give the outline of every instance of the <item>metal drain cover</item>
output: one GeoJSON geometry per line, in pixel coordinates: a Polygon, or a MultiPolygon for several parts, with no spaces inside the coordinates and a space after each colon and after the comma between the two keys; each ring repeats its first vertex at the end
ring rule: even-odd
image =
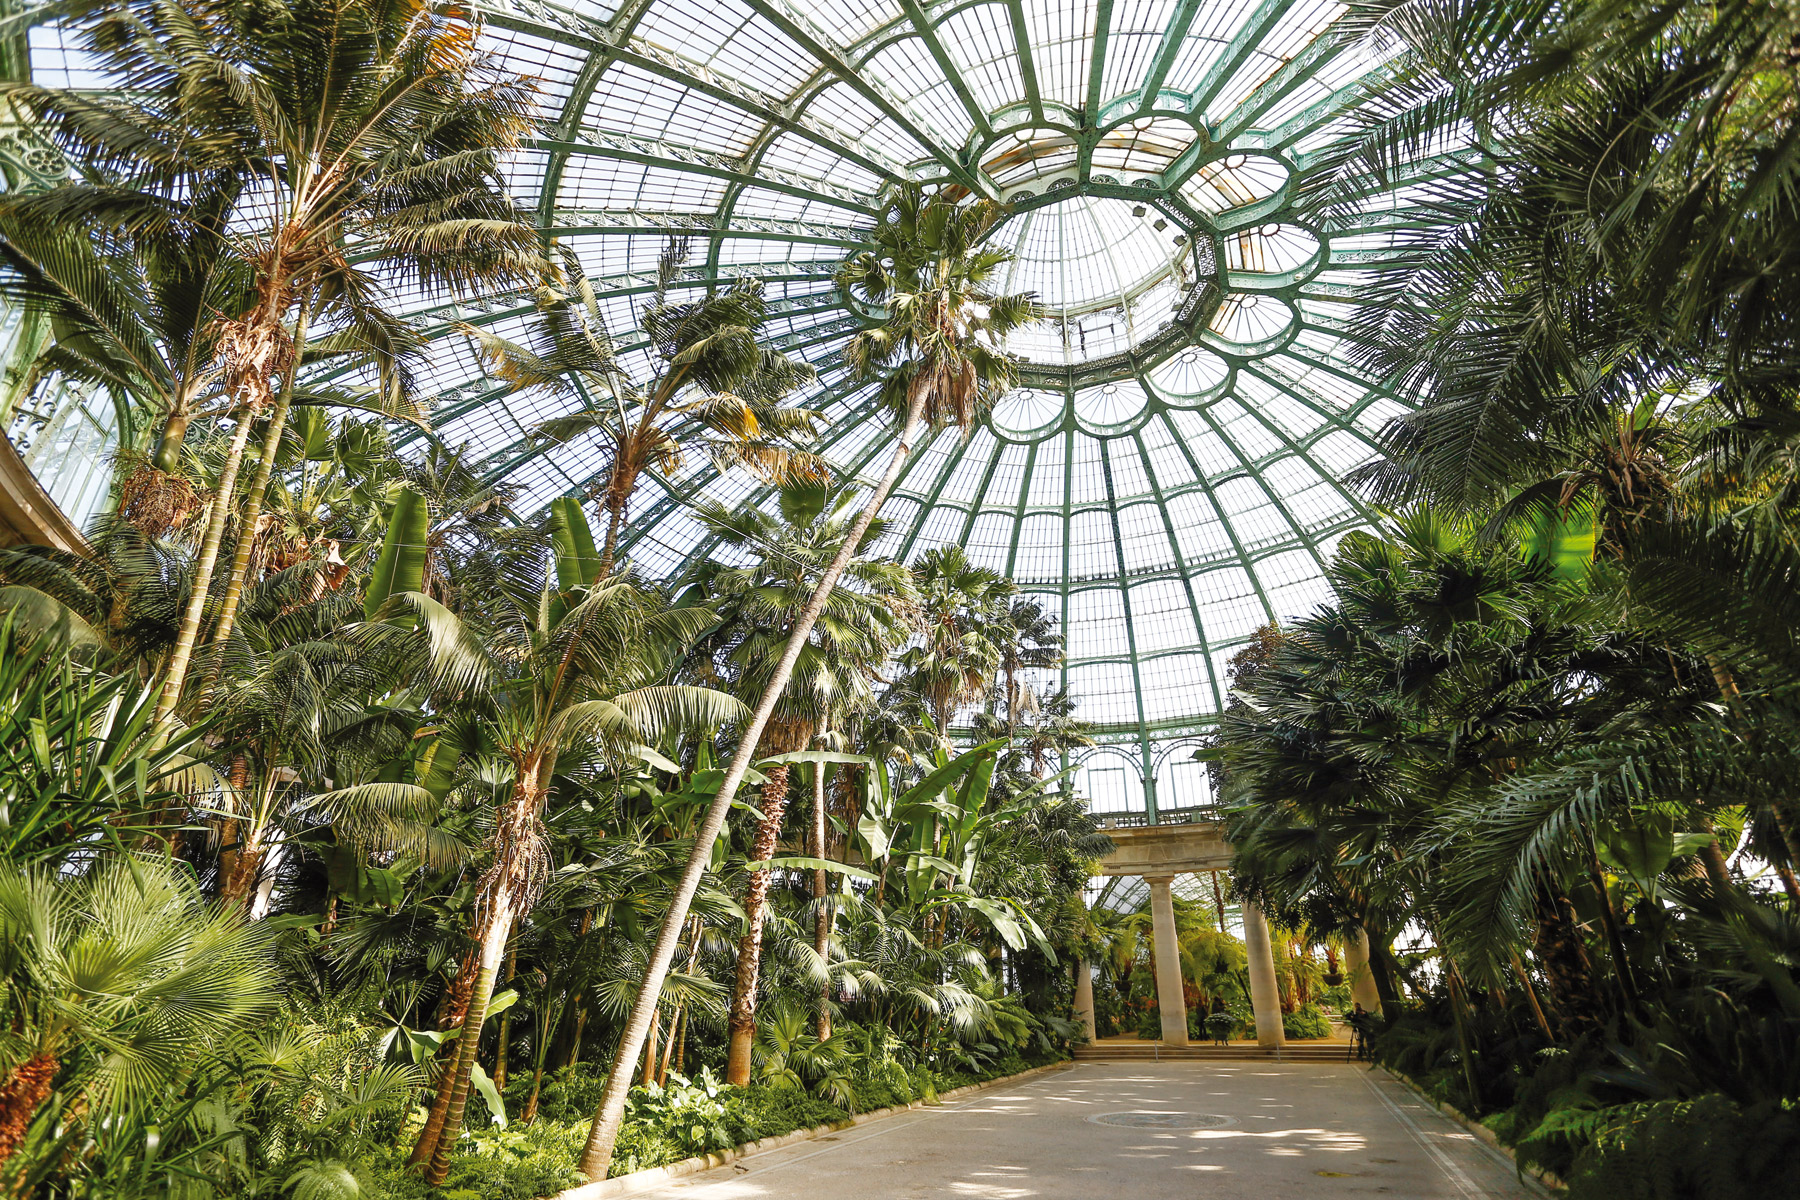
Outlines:
{"type": "Polygon", "coordinates": [[[1093,1115],[1086,1118],[1089,1123],[1132,1128],[1173,1129],[1191,1130],[1223,1128],[1237,1123],[1237,1119],[1228,1115],[1154,1111],[1132,1111],[1093,1115]]]}

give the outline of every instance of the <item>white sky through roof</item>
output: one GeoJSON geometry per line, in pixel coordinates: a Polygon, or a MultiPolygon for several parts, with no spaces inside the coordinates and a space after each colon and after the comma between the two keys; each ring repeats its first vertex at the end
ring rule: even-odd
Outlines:
{"type": "MultiPolygon", "coordinates": [[[[831,418],[823,452],[844,472],[872,478],[886,461],[889,431],[871,390],[850,380],[838,356],[860,321],[839,302],[830,274],[874,218],[882,188],[903,177],[982,191],[1016,209],[994,236],[1018,252],[1007,286],[1038,292],[1055,316],[1013,341],[1033,371],[969,438],[947,431],[915,455],[888,507],[887,550],[909,560],[949,543],[1014,578],[1065,625],[1069,664],[1046,684],[1066,684],[1087,717],[1147,762],[1206,722],[1224,700],[1223,664],[1259,624],[1311,610],[1325,595],[1320,571],[1337,538],[1369,517],[1338,479],[1373,453],[1372,434],[1403,409],[1344,362],[1339,339],[1366,269],[1390,253],[1406,222],[1407,179],[1327,229],[1291,210],[1292,181],[1341,133],[1357,80],[1379,64],[1327,31],[1344,6],[1325,2],[1131,0],[902,5],[896,0],[653,0],[631,4],[481,0],[486,41],[511,68],[541,78],[543,138],[509,164],[510,186],[593,277],[630,366],[646,367],[629,334],[668,236],[690,235],[694,251],[678,287],[696,290],[750,275],[766,280],[776,344],[816,365],[819,382],[796,399],[831,418]]],[[[534,445],[525,434],[574,400],[502,393],[451,326],[465,320],[517,337],[531,308],[528,296],[465,299],[397,289],[391,302],[435,339],[425,377],[440,434],[517,487],[524,511],[590,487],[602,462],[592,441],[534,445]]],[[[711,549],[690,511],[695,499],[761,503],[757,481],[692,456],[678,477],[649,479],[635,500],[625,547],[646,572],[667,575],[711,549]]],[[[99,83],[52,24],[31,32],[35,78],[50,85],[99,83]]]]}

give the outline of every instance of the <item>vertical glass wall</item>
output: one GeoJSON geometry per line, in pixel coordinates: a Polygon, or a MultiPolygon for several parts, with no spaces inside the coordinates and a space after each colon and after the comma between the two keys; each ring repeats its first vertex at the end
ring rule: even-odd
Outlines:
{"type": "MultiPolygon", "coordinates": [[[[118,408],[106,389],[71,380],[57,372],[40,370],[37,358],[49,339],[47,320],[0,304],[0,426],[24,463],[72,524],[83,530],[111,501],[112,457],[120,442],[118,408]]],[[[13,120],[9,111],[0,108],[0,190],[36,190],[55,185],[66,174],[63,159],[28,128],[13,120]]],[[[16,47],[0,44],[0,76],[15,78],[28,76],[16,47]]]]}
{"type": "Polygon", "coordinates": [[[1191,738],[1135,744],[1107,744],[1085,750],[1071,760],[1079,767],[1072,779],[1075,788],[1088,802],[1089,810],[1112,826],[1177,823],[1215,819],[1215,803],[1206,766],[1194,759],[1199,740],[1191,738]]]}
{"type": "Polygon", "coordinates": [[[53,502],[76,527],[85,530],[93,518],[106,509],[111,498],[112,456],[119,443],[117,408],[107,390],[73,381],[56,372],[38,374],[31,368],[41,343],[36,321],[11,309],[0,308],[0,361],[6,362],[4,392],[0,394],[0,420],[12,445],[53,502]]]}

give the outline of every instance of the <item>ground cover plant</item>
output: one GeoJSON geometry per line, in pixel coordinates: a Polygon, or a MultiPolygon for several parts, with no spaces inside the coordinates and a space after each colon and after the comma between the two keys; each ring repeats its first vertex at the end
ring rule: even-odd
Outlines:
{"type": "MultiPolygon", "coordinates": [[[[693,287],[699,240],[659,236],[621,309],[508,189],[504,163],[533,150],[541,82],[493,57],[474,13],[414,0],[122,0],[58,15],[114,91],[5,84],[6,100],[68,163],[67,185],[0,192],[0,302],[38,332],[19,377],[104,387],[123,415],[111,504],[82,551],[0,548],[0,1191],[42,1197],[527,1197],[905,1103],[1065,1058],[1082,1038],[1071,965],[1090,963],[1099,1036],[1160,1036],[1151,913],[1083,899],[1111,843],[1069,775],[1095,735],[1058,679],[1065,633],[1039,600],[959,544],[890,554],[885,499],[937,434],[975,438],[982,413],[1025,379],[1006,339],[1043,316],[991,236],[1010,213],[994,199],[898,179],[870,203],[867,233],[814,268],[858,328],[835,366],[880,401],[864,476],[834,474],[806,396],[820,368],[783,331],[786,277],[693,287]],[[483,363],[485,385],[521,404],[574,397],[580,410],[523,431],[532,447],[591,447],[602,486],[536,503],[477,449],[423,434],[428,331],[398,310],[414,289],[470,302],[428,334],[483,363]],[[707,551],[659,573],[632,560],[633,506],[699,456],[756,482],[766,503],[689,506],[707,551]],[[504,293],[526,313],[503,338],[479,311],[504,293]]],[[[1800,456],[1794,14],[1780,6],[1373,2],[1332,27],[1387,65],[1339,101],[1345,123],[1288,185],[1325,242],[1376,236],[1354,199],[1402,183],[1407,203],[1382,225],[1408,252],[1375,269],[1330,335],[1348,361],[1408,406],[1347,478],[1377,516],[1319,551],[1328,590],[1317,609],[1260,629],[1230,659],[1230,690],[1201,750],[1235,860],[1175,904],[1175,942],[1192,1040],[1253,1038],[1248,965],[1231,911],[1250,901],[1266,912],[1285,1036],[1317,1040],[1353,1019],[1379,1058],[1565,1181],[1576,1200],[1785,1195],[1800,1142],[1800,456]]]]}

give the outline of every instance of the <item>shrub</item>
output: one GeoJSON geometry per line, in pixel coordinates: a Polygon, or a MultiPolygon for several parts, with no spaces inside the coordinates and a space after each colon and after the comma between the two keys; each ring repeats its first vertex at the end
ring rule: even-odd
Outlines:
{"type": "Polygon", "coordinates": [[[1317,1006],[1309,1003],[1293,1012],[1283,1015],[1283,1027],[1285,1038],[1299,1040],[1329,1038],[1332,1032],[1329,1020],[1317,1006]]]}
{"type": "Polygon", "coordinates": [[[1711,1094],[1684,1100],[1662,1100],[1593,1110],[1565,1109],[1552,1113],[1524,1143],[1563,1138],[1581,1146],[1566,1180],[1571,1200],[1664,1200],[1675,1196],[1695,1200],[1748,1200],[1792,1194],[1791,1165],[1800,1155],[1800,1115],[1790,1103],[1766,1102],[1743,1108],[1722,1094],[1711,1094]]]}

